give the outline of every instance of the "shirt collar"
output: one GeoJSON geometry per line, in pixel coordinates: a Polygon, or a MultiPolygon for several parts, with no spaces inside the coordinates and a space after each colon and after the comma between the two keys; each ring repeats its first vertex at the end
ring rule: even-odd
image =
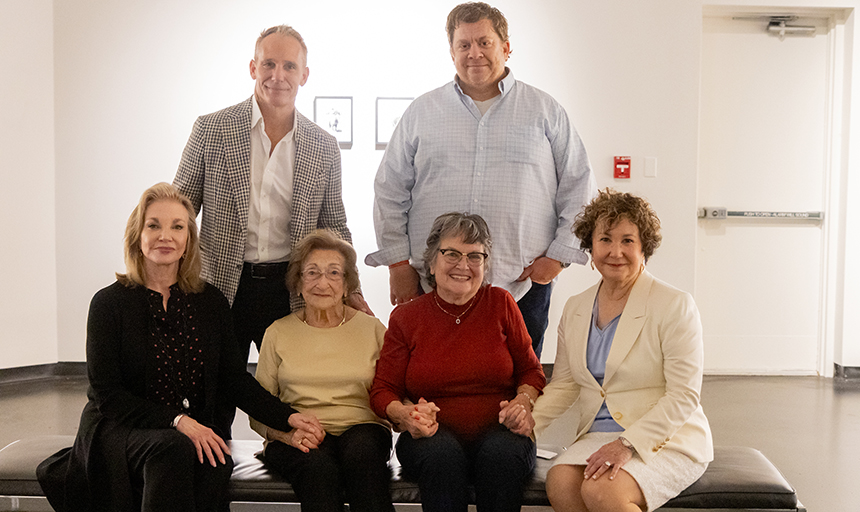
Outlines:
{"type": "MultiPolygon", "coordinates": [[[[512,89],[515,82],[512,71],[507,67],[504,68],[506,73],[498,85],[502,98],[512,89]]],[[[453,81],[455,89],[458,94],[462,98],[468,96],[463,91],[460,85],[459,78],[455,73],[454,81],[453,81]]]]}
{"type": "MultiPolygon", "coordinates": [[[[262,123],[262,128],[265,129],[265,122],[255,96],[254,94],[252,103],[252,107],[251,130],[255,129],[258,123],[262,123]]],[[[297,122],[298,121],[297,116],[298,110],[294,108],[293,129],[286,136],[292,139],[295,137],[297,122]]]]}

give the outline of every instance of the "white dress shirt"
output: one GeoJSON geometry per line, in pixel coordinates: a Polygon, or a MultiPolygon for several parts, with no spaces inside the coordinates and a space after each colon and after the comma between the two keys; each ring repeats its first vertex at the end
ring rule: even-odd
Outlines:
{"type": "Polygon", "coordinates": [[[265,123],[255,97],[252,106],[251,130],[250,134],[251,150],[250,166],[251,170],[248,225],[244,256],[244,261],[252,263],[277,262],[288,261],[290,253],[290,215],[292,204],[293,180],[296,153],[295,130],[296,123],[294,114],[293,129],[280,140],[272,152],[271,142],[265,132],[265,123]]]}

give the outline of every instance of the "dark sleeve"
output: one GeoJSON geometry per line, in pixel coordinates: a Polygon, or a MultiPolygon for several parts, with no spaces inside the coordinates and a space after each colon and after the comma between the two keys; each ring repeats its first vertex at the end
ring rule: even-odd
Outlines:
{"type": "Polygon", "coordinates": [[[103,416],[124,425],[135,428],[168,428],[176,415],[176,411],[143,398],[144,385],[143,340],[145,325],[145,313],[142,308],[143,302],[139,304],[135,301],[135,291],[116,284],[97,293],[91,301],[88,317],[86,350],[87,354],[87,369],[90,386],[90,398],[103,416]]]}
{"type": "Polygon", "coordinates": [[[288,431],[292,428],[288,422],[289,416],[298,412],[288,404],[282,402],[262,387],[254,377],[247,371],[247,367],[242,363],[234,335],[232,317],[227,300],[214,286],[207,285],[207,293],[212,304],[213,318],[218,318],[221,342],[219,364],[219,379],[218,393],[249,415],[266,425],[279,430],[288,431]]]}
{"type": "Polygon", "coordinates": [[[524,384],[532,385],[540,394],[546,384],[546,378],[539,360],[534,352],[529,335],[519,308],[510,293],[499,288],[498,291],[504,294],[504,308],[507,324],[506,330],[508,347],[514,364],[514,377],[517,387],[524,384]]]}

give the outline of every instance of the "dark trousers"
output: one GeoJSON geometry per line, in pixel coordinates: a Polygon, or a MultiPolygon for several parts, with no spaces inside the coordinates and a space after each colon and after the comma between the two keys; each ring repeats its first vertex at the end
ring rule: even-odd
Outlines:
{"type": "MultiPolygon", "coordinates": [[[[273,322],[290,314],[290,298],[285,279],[287,265],[253,265],[245,263],[237,291],[231,309],[233,318],[235,338],[238,344],[240,357],[243,363],[248,363],[251,342],[255,343],[259,352],[265,331],[273,322]]],[[[223,434],[224,440],[233,438],[231,432],[236,410],[233,404],[221,403],[216,408],[214,421],[218,431],[223,434]]]]}
{"type": "Polygon", "coordinates": [[[540,360],[544,338],[544,334],[548,324],[548,318],[552,288],[552,282],[544,285],[533,283],[530,290],[517,302],[532,341],[532,346],[536,355],[540,360]]]}
{"type": "Polygon", "coordinates": [[[424,512],[466,512],[469,504],[468,483],[474,482],[477,509],[482,512],[499,511],[520,511],[522,503],[523,484],[534,468],[536,463],[535,446],[530,438],[517,435],[500,425],[472,443],[463,443],[448,430],[441,428],[431,437],[414,439],[407,433],[401,433],[397,443],[397,455],[405,474],[418,480],[424,512]]]}
{"type": "Polygon", "coordinates": [[[132,429],[127,440],[127,460],[132,486],[141,504],[140,511],[145,512],[205,512],[229,510],[229,505],[225,500],[225,493],[233,468],[232,458],[225,454],[226,463],[212,467],[207,460],[200,464],[194,445],[188,437],[174,429],[132,429]]]}
{"type": "Polygon", "coordinates": [[[280,442],[270,442],[265,451],[265,462],[284,476],[292,485],[301,504],[302,512],[343,512],[344,496],[349,504],[351,512],[394,512],[389,490],[391,475],[387,465],[391,449],[391,432],[379,424],[358,424],[338,436],[327,434],[319,448],[306,453],[280,442]]]}
{"type": "Polygon", "coordinates": [[[262,267],[245,263],[238,287],[231,309],[233,317],[235,335],[240,348],[240,355],[247,364],[250,348],[250,343],[254,342],[259,352],[265,331],[273,322],[290,314],[290,295],[285,283],[286,264],[282,264],[272,271],[268,272],[253,271],[262,267]]]}

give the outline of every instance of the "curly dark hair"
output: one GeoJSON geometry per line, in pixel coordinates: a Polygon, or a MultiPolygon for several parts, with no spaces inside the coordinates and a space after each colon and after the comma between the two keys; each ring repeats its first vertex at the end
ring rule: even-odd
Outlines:
{"type": "Polygon", "coordinates": [[[580,247],[591,255],[593,235],[599,224],[606,222],[609,227],[613,227],[620,221],[625,219],[637,226],[646,262],[659,246],[662,240],[662,236],[660,232],[660,221],[650,204],[644,199],[629,193],[623,193],[607,188],[600,192],[577,216],[574,223],[573,232],[580,241],[580,247]]]}

